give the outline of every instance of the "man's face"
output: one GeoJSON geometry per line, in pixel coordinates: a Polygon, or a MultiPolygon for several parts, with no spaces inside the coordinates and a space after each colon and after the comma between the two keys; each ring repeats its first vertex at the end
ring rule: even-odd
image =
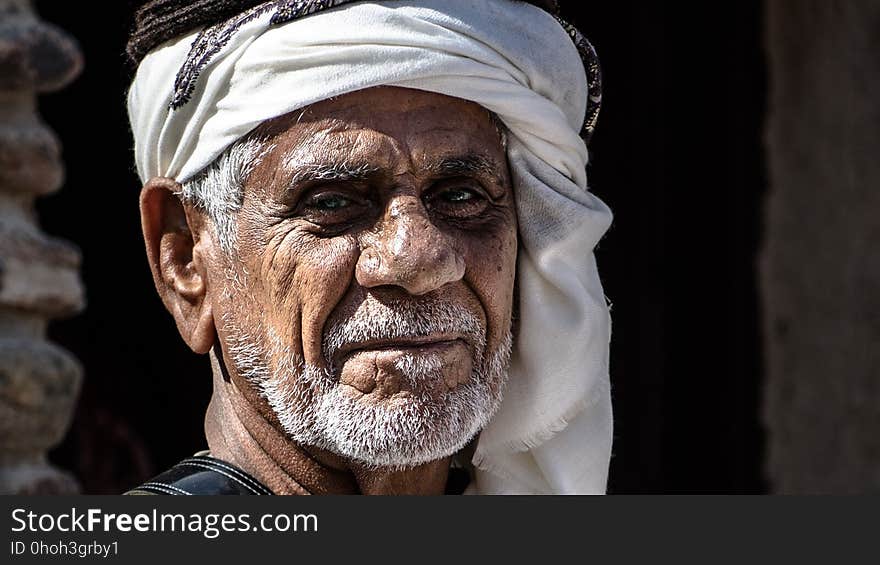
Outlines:
{"type": "Polygon", "coordinates": [[[237,386],[262,393],[250,398],[296,442],[322,448],[362,463],[400,467],[442,458],[460,449],[485,425],[497,407],[508,364],[517,243],[516,215],[506,155],[497,127],[486,110],[473,103],[437,94],[384,86],[343,95],[272,121],[261,129],[271,147],[247,179],[242,207],[237,216],[235,251],[210,266],[208,287],[226,363],[237,386]]]}

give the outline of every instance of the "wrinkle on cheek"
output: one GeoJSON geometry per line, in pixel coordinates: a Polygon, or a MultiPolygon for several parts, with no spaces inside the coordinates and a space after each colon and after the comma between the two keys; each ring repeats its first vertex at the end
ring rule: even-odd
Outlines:
{"type": "Polygon", "coordinates": [[[483,233],[481,237],[468,238],[463,245],[468,267],[465,276],[465,281],[476,297],[484,311],[486,319],[486,337],[490,344],[497,345],[512,318],[513,304],[513,289],[516,273],[518,240],[514,222],[510,222],[489,233],[483,233]]]}
{"type": "Polygon", "coordinates": [[[300,256],[300,264],[294,280],[294,292],[301,297],[303,318],[302,337],[307,362],[321,366],[327,364],[323,358],[322,346],[326,321],[345,296],[354,277],[355,265],[359,255],[359,247],[354,237],[344,236],[327,239],[321,239],[311,242],[309,246],[300,256]]]}
{"type": "Polygon", "coordinates": [[[278,340],[278,345],[298,355],[303,354],[303,343],[291,336],[300,336],[302,325],[302,305],[297,296],[297,274],[300,268],[296,249],[299,244],[297,235],[293,230],[281,231],[271,230],[262,234],[265,241],[258,266],[259,270],[251,275],[250,279],[258,279],[252,283],[262,289],[262,301],[255,302],[253,315],[263,319],[271,337],[278,340]]]}
{"type": "Polygon", "coordinates": [[[263,279],[268,282],[271,289],[271,299],[274,304],[290,306],[287,302],[293,293],[298,266],[297,255],[292,251],[300,245],[295,231],[291,230],[273,237],[269,242],[263,256],[260,272],[263,279]]]}

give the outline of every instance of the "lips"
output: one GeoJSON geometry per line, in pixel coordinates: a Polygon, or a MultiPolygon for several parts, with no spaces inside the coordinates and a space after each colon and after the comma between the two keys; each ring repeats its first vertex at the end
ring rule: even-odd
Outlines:
{"type": "Polygon", "coordinates": [[[375,400],[394,398],[400,393],[412,395],[435,402],[441,402],[447,393],[468,382],[472,374],[473,362],[465,339],[433,336],[408,339],[380,340],[351,344],[341,356],[339,364],[339,383],[351,387],[375,400]]]}
{"type": "Polygon", "coordinates": [[[422,351],[426,353],[447,348],[460,343],[467,345],[466,341],[462,335],[440,335],[438,336],[423,336],[401,337],[390,339],[373,339],[365,341],[348,343],[341,347],[334,355],[336,362],[343,363],[351,356],[360,352],[385,350],[390,351],[413,352],[422,351]]]}

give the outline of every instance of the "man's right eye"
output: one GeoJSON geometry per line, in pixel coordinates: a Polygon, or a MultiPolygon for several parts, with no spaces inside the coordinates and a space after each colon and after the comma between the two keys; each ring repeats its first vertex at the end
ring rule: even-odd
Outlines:
{"type": "Polygon", "coordinates": [[[334,190],[320,190],[308,195],[302,200],[299,206],[297,215],[317,225],[328,226],[341,226],[353,223],[363,218],[369,207],[369,201],[355,194],[334,190]]]}

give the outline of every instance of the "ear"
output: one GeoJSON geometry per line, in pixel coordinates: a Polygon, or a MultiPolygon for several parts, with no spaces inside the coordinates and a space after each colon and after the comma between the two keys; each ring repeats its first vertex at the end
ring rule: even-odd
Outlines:
{"type": "Polygon", "coordinates": [[[149,180],[143,187],[140,197],[141,220],[147,255],[155,286],[165,306],[175,319],[179,332],[189,347],[196,353],[203,354],[210,350],[216,339],[216,335],[211,304],[208,295],[206,256],[212,249],[205,249],[213,245],[212,238],[202,232],[205,226],[200,214],[183,205],[178,196],[182,186],[172,179],[157,177],[149,180]]]}

